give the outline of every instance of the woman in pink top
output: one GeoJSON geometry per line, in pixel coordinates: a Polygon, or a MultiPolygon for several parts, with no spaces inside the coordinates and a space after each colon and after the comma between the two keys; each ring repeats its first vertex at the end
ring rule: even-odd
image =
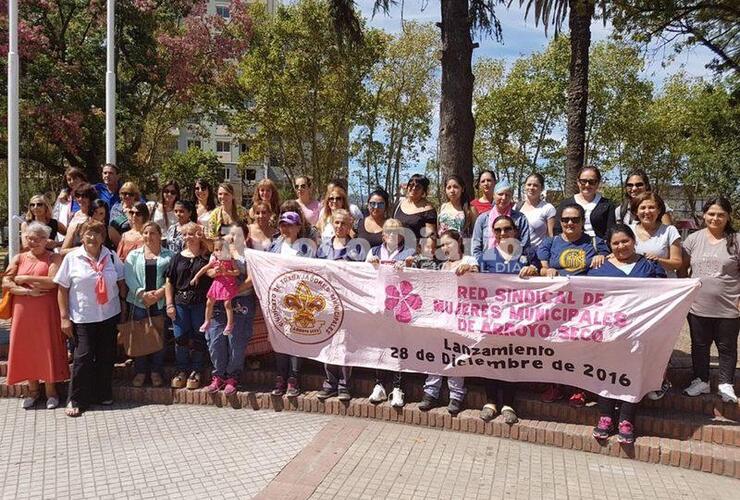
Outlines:
{"type": "Polygon", "coordinates": [[[496,183],[495,173],[489,170],[484,170],[479,174],[476,186],[481,194],[479,198],[472,200],[470,204],[474,208],[478,215],[488,212],[493,207],[494,187],[496,183]]]}
{"type": "Polygon", "coordinates": [[[296,178],[294,187],[297,196],[296,201],[300,206],[306,220],[313,226],[317,223],[321,209],[320,202],[312,197],[312,186],[311,179],[307,176],[301,176],[296,178]]]}

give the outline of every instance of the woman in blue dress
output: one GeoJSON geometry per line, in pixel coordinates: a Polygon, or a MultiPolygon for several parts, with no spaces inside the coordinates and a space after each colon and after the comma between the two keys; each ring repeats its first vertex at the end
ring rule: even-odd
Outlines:
{"type": "MultiPolygon", "coordinates": [[[[612,253],[599,268],[589,270],[588,276],[631,278],[666,278],[666,272],[660,264],[636,253],[636,238],[631,228],[625,224],[617,223],[607,231],[607,240],[612,253]]],[[[599,440],[607,439],[614,431],[614,417],[617,416],[618,427],[618,442],[626,444],[634,444],[634,421],[637,404],[599,396],[598,401],[600,417],[597,425],[593,431],[593,437],[599,440]]]]}
{"type": "MultiPolygon", "coordinates": [[[[538,261],[532,247],[524,247],[519,238],[519,229],[513,218],[508,215],[499,215],[493,220],[492,229],[495,244],[482,252],[478,259],[479,271],[483,272],[507,274],[516,274],[522,277],[535,276],[539,275],[538,261]]],[[[515,383],[501,380],[485,379],[486,401],[480,415],[485,422],[493,419],[499,411],[507,424],[511,425],[519,421],[514,409],[515,392],[516,388],[515,383]]]]}

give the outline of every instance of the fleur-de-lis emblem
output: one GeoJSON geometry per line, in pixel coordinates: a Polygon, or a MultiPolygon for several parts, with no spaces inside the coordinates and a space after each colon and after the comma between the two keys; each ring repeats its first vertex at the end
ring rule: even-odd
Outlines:
{"type": "Polygon", "coordinates": [[[309,287],[305,281],[300,281],[294,293],[286,295],[283,300],[284,306],[294,312],[293,320],[298,328],[307,329],[314,327],[316,322],[315,315],[322,311],[326,308],[326,300],[320,295],[313,294],[309,287]]]}

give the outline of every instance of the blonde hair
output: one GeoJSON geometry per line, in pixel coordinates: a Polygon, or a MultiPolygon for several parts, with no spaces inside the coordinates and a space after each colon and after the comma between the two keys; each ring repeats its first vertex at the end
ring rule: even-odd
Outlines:
{"type": "Polygon", "coordinates": [[[124,183],[119,189],[119,193],[124,192],[132,192],[135,194],[135,198],[134,202],[138,202],[141,196],[141,192],[137,185],[134,182],[128,181],[124,183]]]}
{"type": "Polygon", "coordinates": [[[31,222],[36,220],[32,211],[30,207],[30,203],[39,202],[43,203],[46,209],[46,216],[50,221],[52,217],[52,210],[50,205],[48,201],[45,196],[38,194],[31,197],[29,201],[29,207],[25,217],[26,222],[31,222]]]}
{"type": "Polygon", "coordinates": [[[142,233],[148,229],[152,229],[153,228],[158,232],[161,237],[162,235],[162,229],[157,223],[150,221],[144,224],[142,228],[142,233]]]}
{"type": "Polygon", "coordinates": [[[266,187],[270,189],[272,193],[269,203],[271,211],[275,214],[279,213],[280,207],[279,193],[277,187],[273,181],[269,179],[262,179],[256,184],[252,198],[253,206],[260,202],[263,202],[259,195],[259,189],[266,187]]]}
{"type": "Polygon", "coordinates": [[[397,230],[401,229],[404,227],[400,221],[396,219],[392,218],[388,218],[383,224],[382,228],[383,232],[397,230]]]}
{"type": "Polygon", "coordinates": [[[194,231],[197,236],[201,238],[204,236],[204,231],[202,226],[194,222],[189,222],[180,226],[180,231],[181,233],[194,231]]]}
{"type": "Polygon", "coordinates": [[[338,209],[333,212],[331,217],[333,221],[336,216],[343,216],[348,219],[350,225],[352,224],[354,220],[352,215],[348,210],[344,209],[338,209]]]}

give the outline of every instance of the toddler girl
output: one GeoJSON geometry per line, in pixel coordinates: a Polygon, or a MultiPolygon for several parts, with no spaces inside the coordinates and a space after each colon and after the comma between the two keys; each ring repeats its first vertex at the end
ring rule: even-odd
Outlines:
{"type": "Polygon", "coordinates": [[[225,237],[217,239],[214,244],[214,251],[208,264],[202,268],[191,281],[191,286],[196,286],[199,279],[210,269],[215,269],[217,274],[208,290],[204,323],[200,327],[199,331],[206,332],[213,317],[214,306],[217,301],[223,301],[227,319],[227,323],[224,329],[224,335],[230,335],[233,329],[234,314],[231,300],[236,296],[239,285],[237,279],[240,273],[236,261],[229,244],[233,238],[232,234],[225,237]]]}

